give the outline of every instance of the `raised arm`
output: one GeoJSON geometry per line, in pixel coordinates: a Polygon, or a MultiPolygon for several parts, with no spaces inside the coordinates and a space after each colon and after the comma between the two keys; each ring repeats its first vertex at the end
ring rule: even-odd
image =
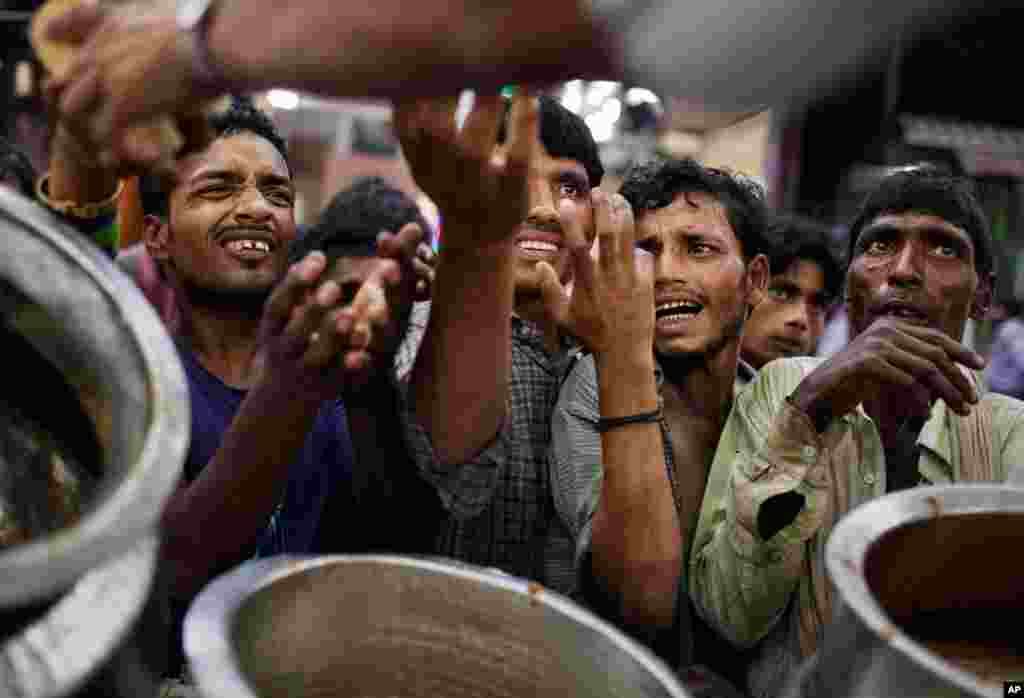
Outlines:
{"type": "MultiPolygon", "coordinates": [[[[564,520],[580,535],[578,557],[590,567],[579,572],[592,577],[623,623],[638,634],[651,637],[674,623],[683,547],[657,417],[659,409],[653,353],[654,312],[653,273],[650,256],[634,248],[635,234],[631,209],[622,196],[593,192],[599,261],[590,257],[584,235],[568,204],[560,212],[572,247],[574,286],[571,300],[564,300],[554,270],[544,267],[544,287],[548,305],[555,308],[556,320],[565,325],[594,353],[597,387],[580,385],[575,395],[566,394],[554,418],[565,420],[553,434],[553,487],[580,490],[591,503],[566,505],[568,492],[555,491],[564,520]],[[646,421],[614,424],[615,419],[647,414],[646,421]],[[600,417],[593,421],[592,409],[596,391],[600,417]],[[598,469],[603,470],[603,482],[591,474],[598,469]],[[579,473],[578,477],[562,477],[566,472],[579,473]]],[[[585,364],[581,364],[574,381],[581,382],[585,364]]]]}
{"type": "Polygon", "coordinates": [[[477,456],[499,433],[505,414],[511,359],[511,320],[514,286],[514,233],[525,214],[524,188],[530,150],[538,142],[536,106],[531,98],[517,97],[511,116],[507,154],[502,160],[494,157],[496,141],[504,109],[499,97],[480,98],[461,131],[456,131],[453,100],[414,103],[399,108],[396,121],[405,154],[418,185],[436,202],[444,219],[444,237],[432,292],[433,302],[425,336],[412,371],[410,392],[415,418],[432,441],[438,475],[477,456]]]}

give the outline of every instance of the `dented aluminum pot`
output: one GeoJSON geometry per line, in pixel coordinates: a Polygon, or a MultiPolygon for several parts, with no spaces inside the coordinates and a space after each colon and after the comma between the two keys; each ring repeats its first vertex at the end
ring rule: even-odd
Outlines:
{"type": "Polygon", "coordinates": [[[819,653],[802,667],[784,694],[789,698],[1002,697],[1004,680],[1024,679],[1024,555],[1024,489],[986,483],[916,488],[894,493],[861,505],[836,525],[826,547],[826,565],[836,593],[834,622],[826,629],[819,653]]]}
{"type": "Polygon", "coordinates": [[[527,581],[464,564],[439,560],[389,556],[329,556],[306,559],[281,556],[247,563],[212,582],[192,604],[185,622],[185,648],[191,672],[204,698],[403,696],[409,698],[544,696],[602,698],[614,696],[683,698],[688,695],[668,668],[643,647],[566,598],[527,581]]]}
{"type": "Polygon", "coordinates": [[[7,621],[23,609],[53,603],[88,571],[127,551],[152,533],[164,504],[180,477],[189,437],[188,392],[175,348],[158,317],[134,284],[95,246],[32,201],[0,187],[0,329],[7,349],[14,344],[20,353],[18,362],[5,361],[9,378],[0,385],[0,403],[19,425],[3,420],[5,447],[15,443],[19,448],[0,453],[0,528],[6,536],[0,550],[0,620],[5,638],[19,631],[7,621]]]}

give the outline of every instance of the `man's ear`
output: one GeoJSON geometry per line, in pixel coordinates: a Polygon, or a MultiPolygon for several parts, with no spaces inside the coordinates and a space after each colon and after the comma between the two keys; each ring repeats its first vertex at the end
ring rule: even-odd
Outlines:
{"type": "Polygon", "coordinates": [[[160,260],[165,260],[170,256],[168,248],[169,244],[170,233],[169,226],[159,217],[152,215],[146,215],[144,220],[143,233],[143,241],[148,252],[153,259],[160,260]]]}
{"type": "Polygon", "coordinates": [[[758,254],[747,264],[747,305],[751,308],[761,303],[764,299],[770,275],[769,264],[766,254],[758,254]]]}
{"type": "Polygon", "coordinates": [[[970,314],[970,318],[980,321],[987,318],[992,306],[993,299],[996,280],[995,272],[991,272],[981,277],[973,299],[970,314]]]}

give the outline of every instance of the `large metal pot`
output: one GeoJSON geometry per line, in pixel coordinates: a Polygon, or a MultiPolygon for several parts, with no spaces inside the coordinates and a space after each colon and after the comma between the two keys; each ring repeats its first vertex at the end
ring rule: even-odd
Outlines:
{"type": "Polygon", "coordinates": [[[121,696],[156,698],[159,677],[149,670],[140,654],[142,645],[131,634],[146,606],[155,575],[158,545],[155,537],[150,536],[134,545],[130,550],[91,570],[42,615],[15,636],[7,640],[0,650],[0,695],[4,698],[51,698],[73,694],[82,698],[121,696]]]}
{"type": "Polygon", "coordinates": [[[184,375],[174,347],[157,316],[137,288],[99,250],[38,205],[0,187],[0,232],[4,249],[0,259],[0,332],[22,348],[22,362],[5,362],[8,379],[0,383],[0,399],[12,411],[24,416],[29,428],[46,431],[59,445],[52,460],[45,451],[46,463],[8,457],[0,466],[0,515],[7,523],[21,511],[26,519],[7,526],[26,529],[0,550],[0,614],[56,598],[89,570],[128,550],[154,529],[164,502],[178,482],[189,436],[188,396],[184,375]],[[62,507],[53,507],[46,498],[57,488],[62,507]],[[85,428],[71,428],[79,414],[85,414],[85,428]],[[52,464],[61,472],[52,478],[47,471],[52,464]],[[77,478],[77,486],[58,491],[77,478]],[[60,394],[48,394],[51,386],[60,394]]]}
{"type": "Polygon", "coordinates": [[[204,698],[299,698],[304,696],[444,698],[449,697],[500,698],[584,696],[588,698],[666,696],[681,698],[687,695],[668,668],[645,649],[569,600],[526,581],[486,570],[447,561],[385,556],[336,556],[309,558],[278,557],[250,562],[212,582],[193,603],[185,622],[185,648],[191,671],[204,698]]]}
{"type": "Polygon", "coordinates": [[[1003,680],[1024,679],[1024,554],[1024,489],[996,485],[964,484],[955,486],[921,487],[888,495],[859,506],[836,525],[826,547],[826,565],[837,594],[835,619],[826,631],[819,652],[800,671],[785,695],[804,698],[962,697],[1003,697],[1003,680]],[[996,657],[1001,661],[998,667],[988,666],[996,657]]]}

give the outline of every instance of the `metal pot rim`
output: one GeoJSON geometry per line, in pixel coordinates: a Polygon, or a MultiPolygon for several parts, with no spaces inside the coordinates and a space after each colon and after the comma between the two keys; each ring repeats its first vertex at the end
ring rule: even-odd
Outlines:
{"type": "Polygon", "coordinates": [[[134,548],[86,574],[42,617],[5,642],[0,651],[0,685],[19,698],[48,698],[70,694],[81,686],[119,647],[141,614],[155,577],[159,545],[155,534],[135,543],[134,548]]]}
{"type": "Polygon", "coordinates": [[[236,613],[248,597],[282,579],[317,568],[342,563],[360,562],[407,567],[450,575],[528,597],[606,637],[622,651],[632,656],[664,686],[668,695],[678,698],[690,698],[674,673],[650,651],[611,625],[560,594],[523,579],[495,570],[480,568],[444,558],[390,555],[339,555],[305,556],[281,555],[247,562],[211,582],[193,602],[186,616],[184,628],[184,646],[190,672],[204,696],[231,696],[235,698],[259,698],[237,667],[235,652],[230,642],[236,613]]]}
{"type": "Polygon", "coordinates": [[[826,545],[825,560],[829,576],[841,599],[869,629],[890,647],[913,663],[975,695],[988,695],[992,687],[981,682],[972,674],[936,656],[903,632],[889,617],[870,591],[864,571],[868,551],[881,535],[902,525],[934,518],[939,515],[1003,512],[1024,514],[1024,488],[996,484],[963,483],[952,485],[918,487],[886,495],[863,504],[852,511],[835,526],[826,545]]]}
{"type": "Polygon", "coordinates": [[[189,397],[184,373],[177,352],[159,317],[138,289],[101,250],[47,210],[25,198],[0,188],[0,215],[7,213],[30,231],[31,236],[68,267],[82,272],[122,319],[122,331],[131,338],[133,346],[121,350],[137,352],[147,373],[151,403],[154,407],[137,461],[115,488],[73,526],[0,552],[0,609],[46,598],[66,589],[88,570],[127,549],[157,526],[165,501],[177,486],[189,441],[189,397]]]}

